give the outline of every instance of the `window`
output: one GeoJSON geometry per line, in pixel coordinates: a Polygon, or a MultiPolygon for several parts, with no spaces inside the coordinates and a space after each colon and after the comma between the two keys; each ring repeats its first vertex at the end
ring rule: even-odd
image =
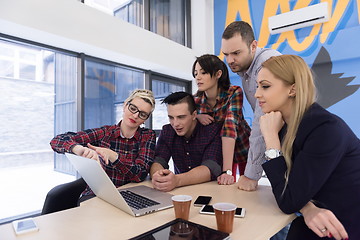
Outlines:
{"type": "Polygon", "coordinates": [[[4,206],[0,212],[0,220],[23,214],[40,210],[47,192],[56,185],[76,179],[73,175],[64,174],[54,171],[54,154],[49,144],[56,131],[77,129],[72,122],[77,121],[74,117],[76,109],[71,105],[75,105],[76,90],[72,90],[76,83],[76,57],[69,55],[34,46],[0,39],[0,60],[4,65],[0,63],[0,88],[2,92],[0,96],[1,108],[0,120],[1,124],[0,133],[0,183],[0,191],[5,197],[0,198],[0,205],[4,206]]]}
{"type": "Polygon", "coordinates": [[[85,76],[85,129],[97,127],[105,125],[111,125],[119,122],[122,117],[122,109],[124,101],[133,90],[145,88],[144,73],[143,71],[120,66],[103,61],[104,62],[95,61],[90,58],[86,58],[85,63],[85,67],[86,71],[85,76]]]}
{"type": "Polygon", "coordinates": [[[173,0],[150,0],[150,26],[149,30],[160,35],[172,40],[178,43],[186,46],[186,31],[185,8],[185,1],[173,0]]]}
{"type": "Polygon", "coordinates": [[[54,153],[49,144],[50,140],[56,135],[70,131],[75,132],[84,129],[98,127],[108,124],[114,124],[122,120],[123,104],[131,91],[138,88],[144,88],[153,89],[156,100],[156,108],[150,119],[145,122],[145,127],[160,130],[163,124],[168,123],[166,107],[160,103],[163,98],[174,91],[186,91],[191,92],[191,82],[128,66],[124,66],[116,63],[80,54],[44,46],[18,39],[14,40],[7,39],[0,37],[0,89],[2,89],[0,111],[7,114],[0,114],[1,127],[0,132],[0,183],[0,191],[5,197],[0,199],[0,206],[8,206],[0,211],[0,222],[7,222],[19,217],[39,213],[42,208],[46,195],[50,189],[57,185],[74,180],[77,173],[63,154],[54,153]]]}
{"type": "Polygon", "coordinates": [[[128,22],[151,31],[172,40],[187,47],[191,47],[190,34],[190,0],[84,0],[85,4],[107,13],[128,22]]]}
{"type": "Polygon", "coordinates": [[[51,80],[46,78],[44,75],[43,69],[47,66],[46,58],[51,54],[50,52],[24,46],[13,47],[14,45],[4,42],[0,42],[0,62],[1,66],[0,73],[0,77],[6,77],[16,79],[37,81],[41,81],[45,82],[51,80]]]}
{"type": "Polygon", "coordinates": [[[191,92],[191,82],[188,82],[176,80],[169,80],[169,78],[165,78],[161,76],[153,75],[152,78],[152,90],[154,94],[156,101],[156,107],[152,115],[153,129],[159,132],[162,128],[162,126],[169,123],[167,111],[165,104],[161,104],[162,100],[171,93],[179,91],[191,92]]]}
{"type": "Polygon", "coordinates": [[[144,26],[144,7],[143,0],[134,0],[124,4],[122,4],[114,9],[114,16],[123,20],[130,23],[143,28],[144,26]]]}

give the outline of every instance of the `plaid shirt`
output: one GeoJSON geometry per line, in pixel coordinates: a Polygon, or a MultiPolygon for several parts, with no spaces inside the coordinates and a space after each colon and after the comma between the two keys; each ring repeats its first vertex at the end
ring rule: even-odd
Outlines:
{"type": "Polygon", "coordinates": [[[169,168],[168,163],[171,157],[173,158],[175,174],[183,173],[201,165],[204,165],[208,167],[211,173],[212,181],[222,172],[222,152],[220,132],[222,125],[216,123],[204,126],[198,122],[190,138],[188,139],[182,136],[178,136],[170,124],[164,125],[158,139],[156,146],[155,161],[161,164],[165,168],[169,168]]]}
{"type": "Polygon", "coordinates": [[[234,156],[234,163],[246,162],[248,153],[249,145],[250,128],[247,123],[244,119],[242,111],[243,103],[243,93],[241,87],[237,86],[231,85],[227,91],[223,91],[219,93],[216,99],[216,104],[212,109],[208,103],[207,104],[207,99],[203,91],[193,98],[195,98],[195,102],[198,110],[198,114],[208,114],[214,117],[215,121],[224,123],[221,133],[221,137],[227,137],[236,139],[235,149],[234,156]]]}
{"type": "MultiPolygon", "coordinates": [[[[71,152],[72,147],[78,144],[85,146],[89,143],[95,146],[108,148],[118,153],[118,159],[114,162],[107,165],[101,160],[101,164],[103,168],[116,187],[123,185],[130,182],[139,182],[145,180],[149,172],[151,164],[153,163],[155,152],[156,133],[152,130],[139,127],[135,134],[132,138],[128,139],[121,136],[120,123],[117,125],[105,126],[98,128],[81,131],[76,133],[72,132],[61,134],[53,138],[50,143],[53,150],[59,153],[71,152]]],[[[82,195],[87,195],[92,194],[92,192],[88,186],[82,195]]]]}

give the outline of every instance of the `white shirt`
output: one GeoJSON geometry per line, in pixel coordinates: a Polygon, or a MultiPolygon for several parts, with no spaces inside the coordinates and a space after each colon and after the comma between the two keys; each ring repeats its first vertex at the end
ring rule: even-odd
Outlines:
{"type": "Polygon", "coordinates": [[[256,81],[257,79],[257,75],[261,67],[262,63],[272,56],[277,56],[282,54],[276,50],[265,48],[261,48],[257,47],[254,58],[249,68],[245,73],[242,72],[236,73],[241,77],[242,81],[242,87],[248,102],[249,102],[254,112],[254,121],[253,119],[251,134],[249,140],[250,147],[249,149],[247,163],[244,175],[249,178],[254,180],[258,180],[261,178],[263,170],[262,165],[265,161],[265,157],[264,153],[266,149],[265,143],[263,138],[261,132],[259,124],[259,119],[263,114],[257,100],[254,95],[256,91],[257,85],[256,81]]]}

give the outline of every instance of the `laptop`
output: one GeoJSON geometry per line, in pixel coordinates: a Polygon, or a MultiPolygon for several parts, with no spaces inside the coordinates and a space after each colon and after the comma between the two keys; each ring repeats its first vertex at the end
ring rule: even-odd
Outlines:
{"type": "Polygon", "coordinates": [[[66,156],[86,182],[95,194],[96,196],[129,214],[135,216],[140,216],[161,210],[173,207],[173,204],[171,198],[174,195],[164,192],[162,192],[150,187],[142,185],[127,188],[117,189],[106,173],[97,161],[73,154],[65,153],[66,156]]]}

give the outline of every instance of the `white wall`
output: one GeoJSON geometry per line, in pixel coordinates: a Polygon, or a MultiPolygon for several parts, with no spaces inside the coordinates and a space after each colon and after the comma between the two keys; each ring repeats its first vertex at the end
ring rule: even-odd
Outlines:
{"type": "Polygon", "coordinates": [[[214,53],[214,17],[213,4],[214,6],[213,0],[192,0],[191,5],[192,29],[192,47],[197,57],[207,53],[214,53]]]}
{"type": "MultiPolygon", "coordinates": [[[[194,52],[197,57],[207,53],[212,54],[214,53],[214,21],[213,0],[192,0],[191,5],[192,31],[192,48],[194,52]]],[[[196,92],[197,88],[194,80],[192,86],[193,92],[196,92]]]]}
{"type": "Polygon", "coordinates": [[[5,34],[77,52],[82,52],[89,55],[136,67],[190,80],[192,81],[191,68],[196,56],[208,52],[213,52],[213,25],[212,16],[213,0],[192,0],[192,42],[195,50],[186,47],[153,33],[118,19],[87,6],[76,0],[0,0],[0,31],[5,34]]]}

